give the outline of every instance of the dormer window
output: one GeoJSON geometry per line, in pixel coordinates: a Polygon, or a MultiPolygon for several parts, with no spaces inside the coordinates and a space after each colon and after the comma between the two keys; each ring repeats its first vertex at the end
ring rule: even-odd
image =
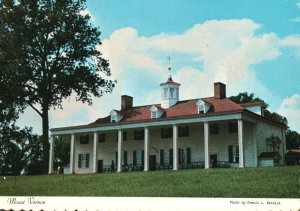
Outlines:
{"type": "Polygon", "coordinates": [[[151,114],[151,118],[154,119],[152,118],[157,118],[157,112],[156,111],[152,111],[151,114]]]}
{"type": "Polygon", "coordinates": [[[153,119],[161,117],[163,113],[163,111],[154,105],[153,106],[152,105],[150,109],[151,115],[151,119],[153,119]]]}
{"type": "Polygon", "coordinates": [[[210,108],[211,105],[207,103],[200,99],[199,99],[196,104],[197,104],[198,112],[198,114],[203,114],[207,113],[210,108]]]}
{"type": "Polygon", "coordinates": [[[201,104],[199,105],[198,106],[198,113],[201,114],[205,113],[204,107],[205,106],[201,104]]]}
{"type": "Polygon", "coordinates": [[[115,110],[112,110],[110,113],[111,117],[111,121],[112,123],[115,122],[119,122],[123,117],[123,115],[122,115],[115,110]]]}

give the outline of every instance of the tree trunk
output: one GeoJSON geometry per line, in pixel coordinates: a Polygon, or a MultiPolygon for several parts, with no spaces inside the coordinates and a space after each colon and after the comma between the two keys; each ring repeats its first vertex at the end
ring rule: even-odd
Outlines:
{"type": "Polygon", "coordinates": [[[43,106],[42,112],[42,116],[43,134],[42,138],[43,152],[43,173],[47,174],[48,173],[49,161],[49,148],[50,150],[49,143],[49,123],[48,110],[48,106],[43,106]]]}

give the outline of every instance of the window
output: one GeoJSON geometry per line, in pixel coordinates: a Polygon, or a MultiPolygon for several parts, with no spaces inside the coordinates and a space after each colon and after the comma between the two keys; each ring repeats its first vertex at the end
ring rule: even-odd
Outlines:
{"type": "Polygon", "coordinates": [[[172,136],[172,128],[170,127],[168,128],[162,128],[161,131],[161,138],[171,138],[172,136]]]}
{"type": "Polygon", "coordinates": [[[210,125],[210,134],[219,134],[219,128],[218,124],[213,124],[215,125],[210,125]]]}
{"type": "Polygon", "coordinates": [[[191,162],[191,148],[188,148],[184,149],[178,149],[179,164],[190,164],[191,162]]]}
{"type": "MultiPolygon", "coordinates": [[[[123,131],[122,134],[122,139],[123,141],[127,141],[127,131],[123,131]]],[[[118,132],[116,132],[116,140],[117,142],[119,137],[118,136],[118,132]]]]}
{"type": "Polygon", "coordinates": [[[133,165],[144,165],[144,150],[136,150],[134,151],[133,152],[133,165]]]}
{"type": "Polygon", "coordinates": [[[179,135],[178,133],[179,137],[184,137],[189,136],[189,127],[187,126],[180,126],[179,129],[179,135]]]}
{"type": "Polygon", "coordinates": [[[173,149],[161,149],[160,152],[160,165],[166,165],[173,164],[173,149]]]}
{"type": "Polygon", "coordinates": [[[111,115],[111,122],[116,122],[117,116],[115,115],[111,115]]]}
{"type": "Polygon", "coordinates": [[[134,140],[144,140],[144,130],[137,130],[139,131],[134,131],[134,140]]]}
{"type": "Polygon", "coordinates": [[[168,149],[164,149],[164,164],[169,164],[170,162],[170,150],[168,149]]]}
{"type": "Polygon", "coordinates": [[[174,96],[174,88],[170,88],[170,98],[173,98],[174,96]]]}
{"type": "Polygon", "coordinates": [[[230,122],[228,126],[228,129],[229,133],[237,133],[238,131],[238,126],[236,122],[230,122]]]}
{"type": "Polygon", "coordinates": [[[79,154],[78,164],[78,168],[89,168],[89,153],[85,153],[87,154],[79,154]]]}
{"type": "Polygon", "coordinates": [[[204,105],[203,104],[199,104],[198,107],[198,112],[199,114],[203,114],[204,112],[204,105]]]}
{"type": "Polygon", "coordinates": [[[105,133],[101,133],[103,134],[98,134],[98,143],[105,143],[105,133]]]}
{"type": "Polygon", "coordinates": [[[154,119],[152,118],[157,118],[157,112],[156,111],[152,111],[151,114],[151,118],[154,119]]]}
{"type": "Polygon", "coordinates": [[[180,89],[176,88],[176,97],[178,100],[179,96],[179,90],[180,89]]]}
{"type": "Polygon", "coordinates": [[[167,98],[168,88],[164,88],[163,91],[163,98],[167,98]]]}
{"type": "Polygon", "coordinates": [[[81,135],[80,138],[80,144],[89,144],[89,135],[81,135]]]}
{"type": "Polygon", "coordinates": [[[230,145],[228,146],[229,162],[239,162],[239,146],[235,145],[230,145]]]}

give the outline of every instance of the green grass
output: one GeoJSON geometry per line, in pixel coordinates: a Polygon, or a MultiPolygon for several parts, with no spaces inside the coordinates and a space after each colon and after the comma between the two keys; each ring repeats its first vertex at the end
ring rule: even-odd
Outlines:
{"type": "Polygon", "coordinates": [[[0,195],[5,196],[85,196],[131,196],[154,197],[231,197],[296,198],[300,198],[300,167],[293,167],[256,168],[234,169],[212,169],[206,170],[202,169],[196,170],[166,171],[146,172],[85,175],[53,175],[9,177],[6,180],[0,179],[0,195]]]}

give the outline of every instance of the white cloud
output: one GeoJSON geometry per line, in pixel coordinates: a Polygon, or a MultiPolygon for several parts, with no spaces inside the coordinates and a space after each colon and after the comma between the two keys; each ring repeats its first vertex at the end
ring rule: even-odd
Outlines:
{"type": "Polygon", "coordinates": [[[300,22],[300,16],[295,18],[294,18],[289,21],[293,22],[300,22]]]}
{"type": "Polygon", "coordinates": [[[297,2],[296,5],[300,10],[300,2],[297,2]]]}
{"type": "Polygon", "coordinates": [[[300,35],[292,35],[288,36],[285,38],[281,40],[280,45],[284,47],[300,47],[300,35]]]}
{"type": "Polygon", "coordinates": [[[295,94],[291,96],[286,98],[285,98],[281,104],[281,105],[277,112],[286,117],[287,117],[288,121],[288,123],[291,129],[300,132],[300,118],[299,120],[300,114],[300,96],[299,94],[295,94]]]}
{"type": "Polygon", "coordinates": [[[140,105],[160,102],[160,89],[159,84],[167,79],[167,56],[171,54],[173,67],[173,79],[181,84],[180,93],[180,99],[208,97],[213,95],[213,82],[220,81],[226,83],[228,96],[244,91],[253,92],[259,97],[269,102],[276,102],[280,105],[280,99],[260,81],[256,77],[253,65],[278,58],[281,54],[281,47],[300,47],[300,39],[298,35],[292,35],[280,40],[275,33],[255,34],[261,25],[247,19],[239,20],[213,20],[198,24],[180,34],[169,34],[163,33],[150,37],[143,37],[139,35],[136,29],[128,27],[116,31],[98,47],[105,58],[109,60],[113,78],[119,80],[113,93],[94,100],[94,105],[89,107],[73,100],[73,98],[68,102],[64,102],[64,110],[51,111],[52,127],[83,124],[93,121],[100,117],[106,116],[111,109],[120,109],[120,94],[126,94],[134,96],[134,105],[140,105]],[[82,116],[81,120],[78,115],[82,116]]]}

